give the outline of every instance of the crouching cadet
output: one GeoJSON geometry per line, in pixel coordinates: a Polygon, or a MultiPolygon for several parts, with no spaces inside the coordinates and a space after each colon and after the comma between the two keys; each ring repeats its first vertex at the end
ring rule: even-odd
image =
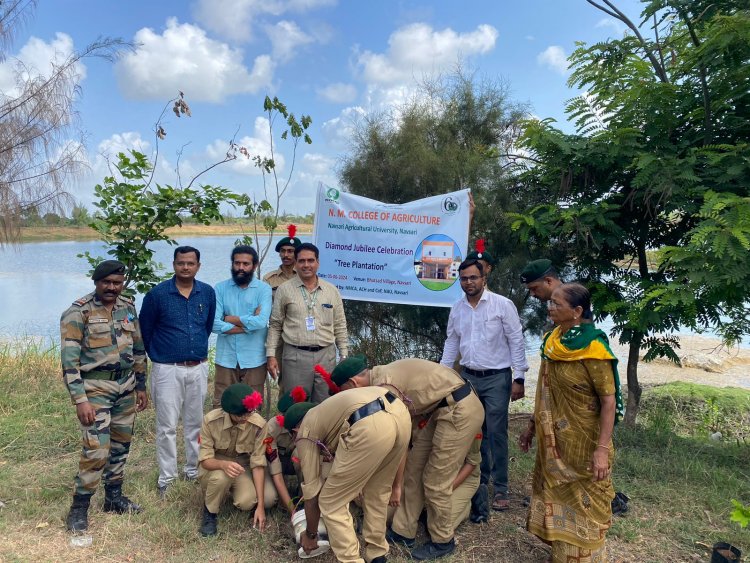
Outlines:
{"type": "Polygon", "coordinates": [[[273,506],[276,501],[276,492],[270,479],[266,477],[265,426],[266,422],[256,410],[262,405],[262,396],[248,385],[239,383],[228,386],[221,396],[221,408],[212,410],[204,416],[200,434],[199,478],[204,498],[203,517],[200,532],[203,536],[217,535],[217,516],[226,495],[231,489],[235,507],[246,512],[255,508],[253,526],[264,532],[266,519],[265,508],[273,506]]]}
{"type": "Polygon", "coordinates": [[[305,500],[306,530],[301,536],[301,546],[308,554],[316,548],[318,523],[321,516],[327,528],[330,544],[339,562],[350,563],[382,563],[386,561],[388,546],[385,538],[387,505],[395,473],[408,445],[411,423],[407,408],[397,397],[386,389],[374,387],[366,389],[355,389],[337,394],[316,406],[311,403],[299,403],[291,406],[285,416],[284,424],[287,429],[295,431],[297,450],[304,478],[302,489],[305,500]],[[364,514],[362,532],[365,543],[364,560],[360,555],[349,504],[361,491],[364,514]],[[321,458],[334,458],[331,470],[324,484],[321,475],[321,458]]]}
{"type": "Polygon", "coordinates": [[[368,369],[365,356],[353,356],[338,364],[332,374],[332,381],[343,389],[377,386],[388,389],[405,403],[415,418],[416,427],[412,435],[412,447],[399,468],[399,476],[394,483],[390,504],[398,507],[387,535],[388,541],[414,547],[419,516],[423,507],[427,508],[427,526],[431,541],[412,550],[411,555],[416,560],[431,560],[450,554],[455,548],[452,508],[453,484],[484,421],[484,410],[479,399],[470,386],[455,371],[430,361],[418,359],[406,359],[368,369]]]}

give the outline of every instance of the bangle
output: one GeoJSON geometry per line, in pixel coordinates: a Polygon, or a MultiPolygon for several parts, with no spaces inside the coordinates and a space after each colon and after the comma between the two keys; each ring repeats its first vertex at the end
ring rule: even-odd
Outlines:
{"type": "Polygon", "coordinates": [[[318,533],[317,531],[313,532],[310,532],[310,531],[306,529],[305,532],[306,536],[310,539],[316,539],[318,535],[318,533]]]}
{"type": "Polygon", "coordinates": [[[609,446],[604,445],[600,444],[597,444],[597,448],[603,448],[607,450],[607,451],[611,451],[609,446]]]}

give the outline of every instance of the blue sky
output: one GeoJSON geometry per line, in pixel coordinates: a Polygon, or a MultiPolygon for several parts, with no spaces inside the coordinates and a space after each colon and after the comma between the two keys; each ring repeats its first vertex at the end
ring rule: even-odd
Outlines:
{"type": "MultiPolygon", "coordinates": [[[[527,104],[535,115],[564,121],[564,102],[576,93],[567,88],[566,58],[578,41],[592,42],[623,35],[622,25],[582,0],[456,1],[254,0],[173,0],[114,2],[98,0],[40,1],[34,16],[18,35],[6,61],[0,65],[0,91],[8,88],[9,69],[15,58],[43,74],[55,54],[81,49],[99,37],[119,37],[139,45],[114,64],[94,59],[84,61],[79,71],[82,96],[77,106],[87,138],[90,170],[71,190],[76,199],[89,204],[94,186],[107,172],[106,157],[133,146],[149,154],[154,150],[153,125],[166,102],[182,89],[193,112],[191,119],[166,118],[167,137],[160,145],[159,181],[175,185],[176,152],[185,145],[180,161],[183,179],[221,158],[232,135],[253,154],[267,154],[269,142],[261,108],[264,95],[278,96],[294,113],[311,115],[313,144],[301,148],[291,186],[280,208],[291,213],[311,213],[318,182],[338,187],[337,172],[342,157],[347,154],[351,131],[367,113],[387,111],[413,92],[418,80],[453,70],[459,60],[479,77],[507,82],[514,99],[527,104]]],[[[259,195],[261,177],[250,161],[234,162],[203,177],[205,182],[259,195]]],[[[633,0],[617,0],[618,7],[637,21],[641,4],[633,0]]],[[[288,173],[291,156],[281,141],[280,169],[288,173]]]]}

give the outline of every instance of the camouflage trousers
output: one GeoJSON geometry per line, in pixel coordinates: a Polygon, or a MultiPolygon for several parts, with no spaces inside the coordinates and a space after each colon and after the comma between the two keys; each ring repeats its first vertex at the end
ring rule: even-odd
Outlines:
{"type": "Polygon", "coordinates": [[[75,479],[75,494],[93,495],[102,479],[107,484],[114,484],[122,481],[125,463],[129,452],[136,412],[135,378],[132,373],[121,379],[112,381],[102,380],[84,379],[84,386],[88,400],[96,410],[95,424],[88,426],[81,425],[82,437],[82,448],[78,474],[75,479]]]}

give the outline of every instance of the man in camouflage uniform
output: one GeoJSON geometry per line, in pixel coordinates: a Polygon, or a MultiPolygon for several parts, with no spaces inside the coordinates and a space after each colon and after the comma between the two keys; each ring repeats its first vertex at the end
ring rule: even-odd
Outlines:
{"type": "Polygon", "coordinates": [[[61,320],[61,355],[64,381],[71,396],[82,431],[82,450],[71,509],[67,517],[67,528],[72,531],[82,531],[88,528],[88,511],[90,500],[103,476],[105,487],[104,511],[120,513],[137,513],[142,509],[122,494],[123,470],[129,451],[136,411],[143,411],[148,405],[146,390],[146,357],[133,300],[120,296],[124,284],[125,264],[115,260],[107,260],[97,266],[92,276],[95,283],[95,291],[74,302],[63,314],[61,320]]]}

